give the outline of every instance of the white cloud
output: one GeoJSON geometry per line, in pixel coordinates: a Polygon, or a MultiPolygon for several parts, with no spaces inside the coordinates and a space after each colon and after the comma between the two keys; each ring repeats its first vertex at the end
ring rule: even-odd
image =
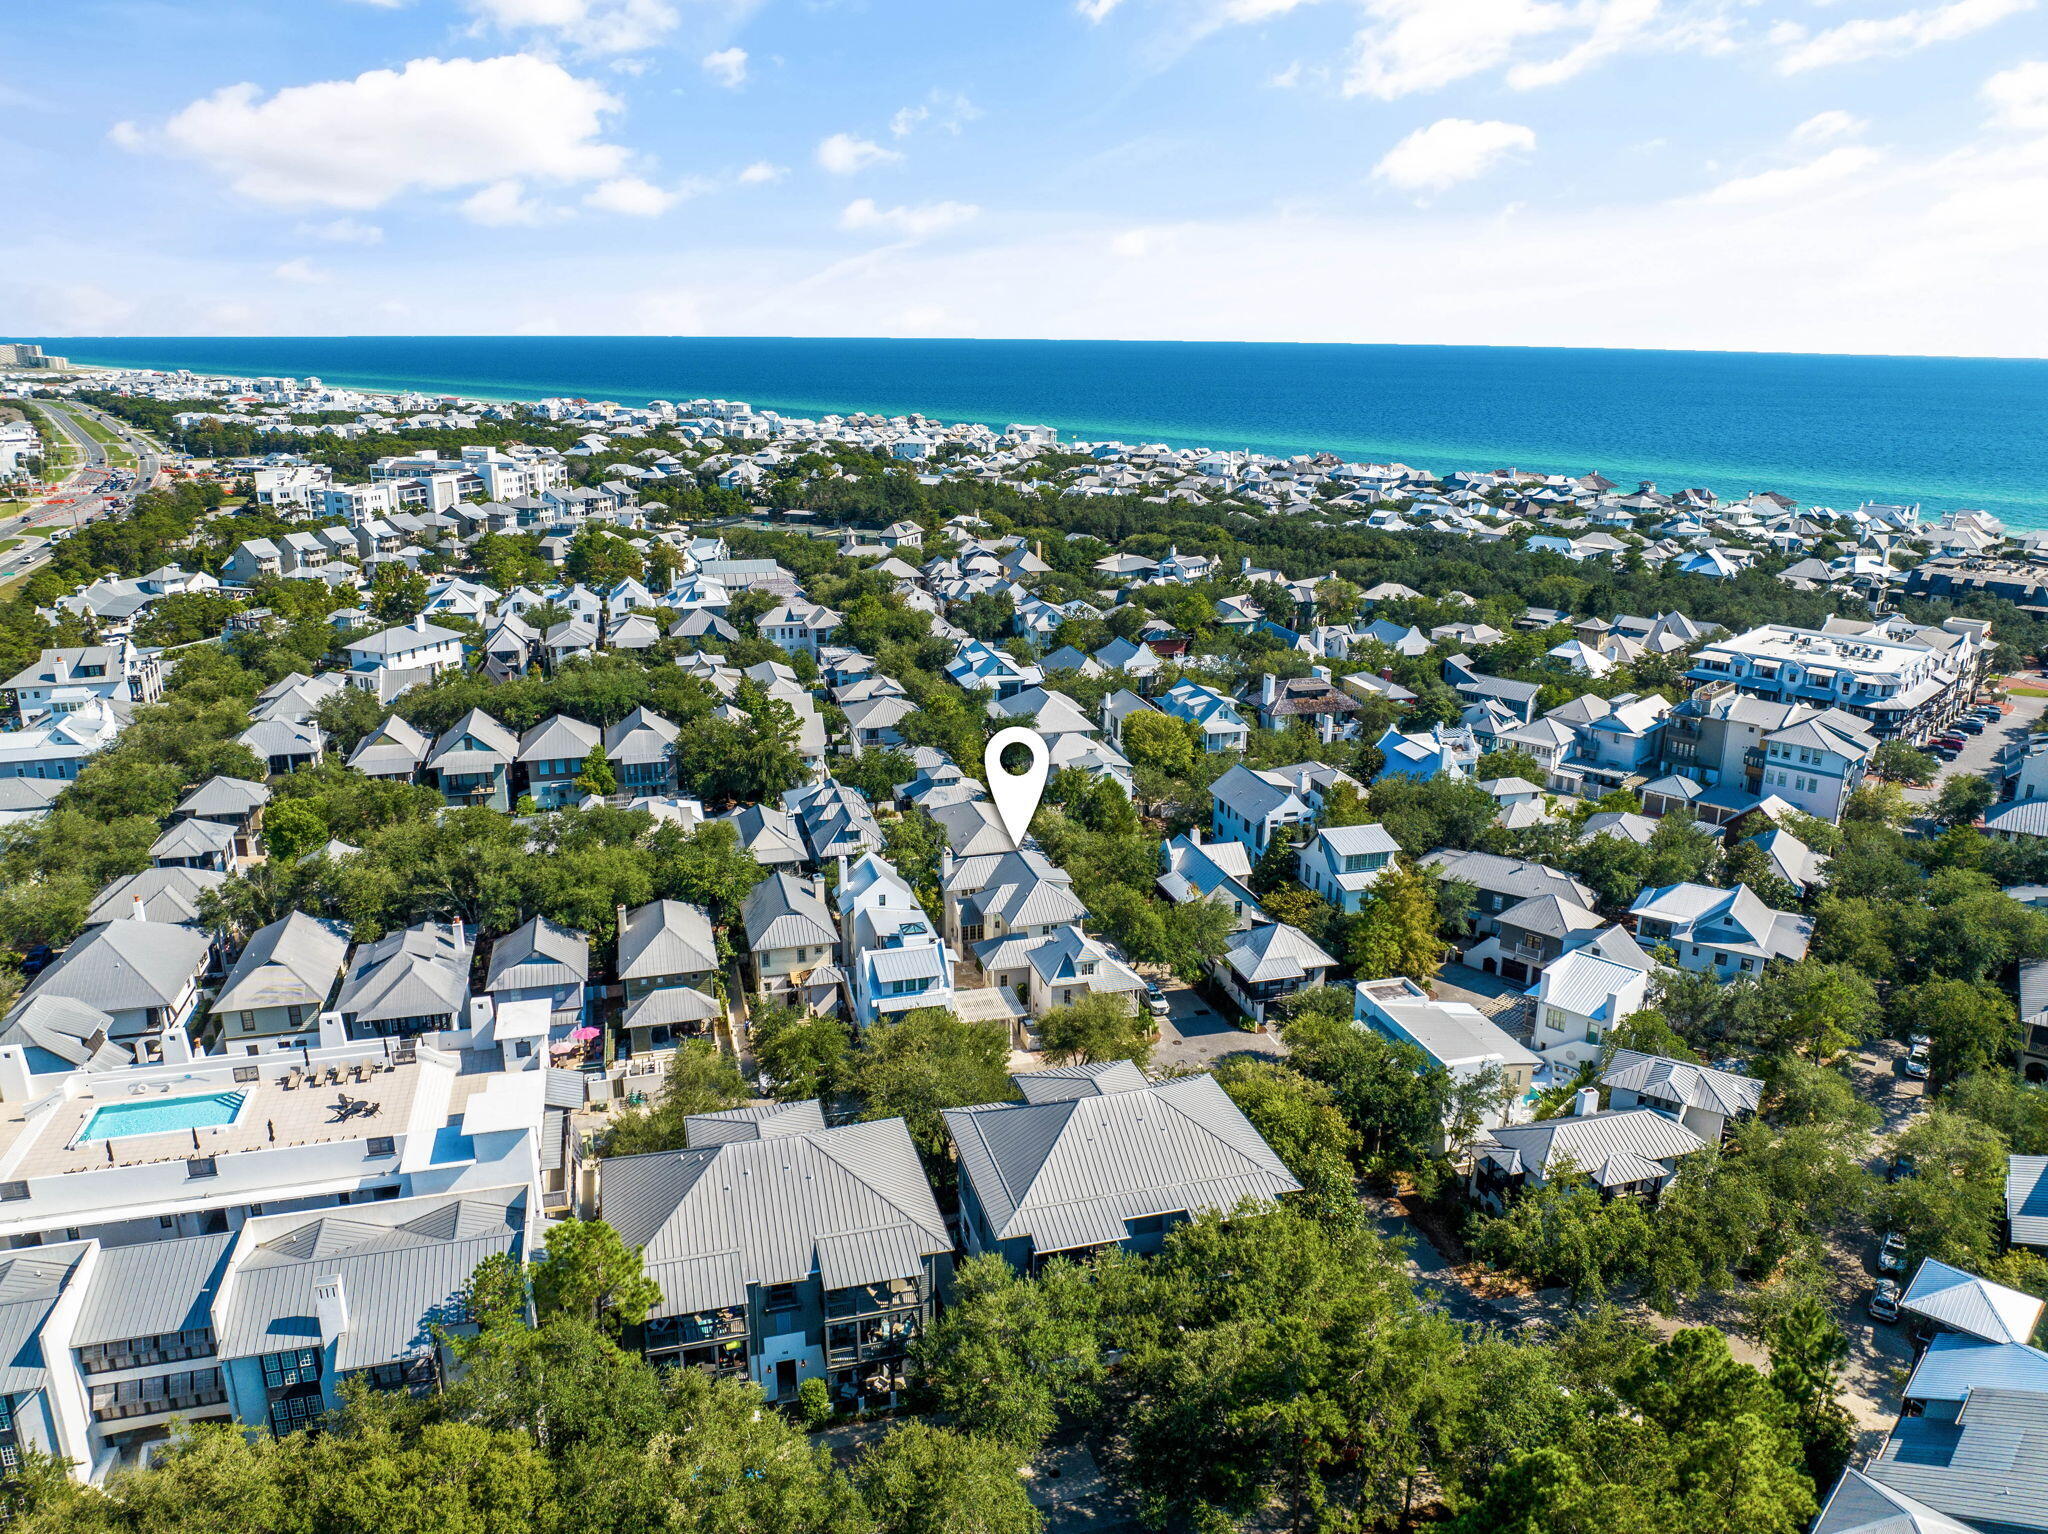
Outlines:
{"type": "Polygon", "coordinates": [[[787,167],[764,160],[751,163],[738,172],[737,180],[740,184],[747,185],[769,184],[780,180],[788,174],[787,167]]]}
{"type": "Polygon", "coordinates": [[[1390,99],[1439,88],[1507,65],[1506,84],[1515,89],[1534,89],[1563,82],[1620,53],[1634,49],[1716,49],[1726,46],[1725,21],[1713,10],[1666,11],[1664,0],[1361,0],[1369,23],[1357,33],[1343,87],[1345,94],[1390,99]],[[1562,52],[1545,59],[1515,61],[1519,52],[1531,42],[1550,37],[1567,43],[1562,52]]]}
{"type": "Polygon", "coordinates": [[[370,70],[354,78],[284,88],[265,98],[254,84],[231,85],[182,109],[151,136],[131,130],[136,140],[212,166],[244,197],[275,206],[369,210],[411,190],[447,190],[519,180],[570,183],[607,179],[621,172],[626,151],[600,140],[605,118],[621,106],[613,96],[550,61],[518,53],[485,60],[414,59],[399,70],[370,70]]]}
{"type": "Polygon", "coordinates": [[[1981,98],[1993,108],[1993,120],[2001,126],[2030,130],[2048,130],[2048,61],[2028,61],[1991,76],[1980,90],[1981,98]]]}
{"type": "Polygon", "coordinates": [[[841,214],[839,228],[850,231],[883,230],[910,240],[921,239],[967,222],[978,216],[980,209],[974,205],[950,201],[915,206],[879,207],[873,199],[863,198],[850,203],[841,214]]]}
{"type": "Polygon", "coordinates": [[[746,50],[735,46],[708,54],[700,60],[701,68],[717,83],[728,88],[738,88],[747,79],[749,55],[746,50]]]}
{"type": "Polygon", "coordinates": [[[282,262],[274,268],[272,274],[274,278],[284,281],[303,284],[317,284],[328,280],[327,274],[314,266],[308,259],[301,257],[282,262]]]}
{"type": "Polygon", "coordinates": [[[1374,167],[1373,176],[1406,191],[1438,191],[1482,175],[1512,152],[1533,150],[1536,140],[1530,127],[1506,122],[1445,118],[1413,132],[1389,150],[1374,167]]]}
{"type": "Polygon", "coordinates": [[[384,237],[384,230],[379,226],[347,217],[342,217],[322,223],[303,223],[298,226],[298,232],[301,236],[338,244],[373,245],[381,243],[384,237]]]}
{"type": "Polygon", "coordinates": [[[899,138],[904,137],[928,123],[936,130],[956,135],[964,124],[982,116],[980,110],[962,93],[933,89],[923,103],[903,107],[892,116],[890,127],[892,135],[899,138]]]}
{"type": "Polygon", "coordinates": [[[488,227],[531,226],[545,221],[546,210],[536,201],[527,197],[521,183],[516,180],[503,180],[484,187],[463,201],[460,206],[464,215],[473,222],[488,227]]]}
{"type": "Polygon", "coordinates": [[[545,33],[584,53],[628,53],[651,46],[671,32],[682,18],[670,0],[466,0],[467,7],[480,21],[507,30],[531,30],[545,33]]]}
{"type": "Polygon", "coordinates": [[[1828,151],[1809,161],[1725,181],[1699,196],[1698,201],[1717,204],[1781,202],[1790,198],[1805,198],[1831,189],[1871,168],[1882,158],[1876,150],[1863,146],[1844,146],[1828,151]]]}
{"type": "Polygon", "coordinates": [[[1787,137],[1791,143],[1801,145],[1815,145],[1841,138],[1857,136],[1868,127],[1867,121],[1843,110],[1831,109],[1814,115],[1796,126],[1787,137]]]}
{"type": "Polygon", "coordinates": [[[1102,21],[1119,6],[1122,0],[1076,0],[1075,10],[1091,23],[1098,23],[1102,21]]]}
{"type": "Polygon", "coordinates": [[[1860,18],[1809,34],[1796,23],[1781,23],[1770,35],[1786,48],[1778,62],[1779,72],[1788,74],[1879,57],[1903,54],[1971,35],[2033,8],[2036,0],[1952,0],[1949,4],[1907,11],[1886,18],[1860,18]]]}
{"type": "Polygon", "coordinates": [[[626,176],[602,182],[592,189],[583,199],[586,206],[599,211],[634,217],[654,217],[666,212],[681,199],[677,192],[664,189],[638,177],[626,176]]]}
{"type": "Polygon", "coordinates": [[[828,172],[840,175],[852,174],[871,166],[901,160],[903,155],[871,141],[842,132],[830,135],[820,142],[816,151],[817,163],[828,172]]]}

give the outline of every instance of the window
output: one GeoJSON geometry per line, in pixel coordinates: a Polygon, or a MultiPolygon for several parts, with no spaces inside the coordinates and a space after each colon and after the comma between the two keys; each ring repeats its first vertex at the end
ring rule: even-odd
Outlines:
{"type": "Polygon", "coordinates": [[[233,1079],[237,1084],[255,1082],[260,1079],[260,1069],[255,1066],[236,1066],[233,1072],[233,1079]]]}
{"type": "Polygon", "coordinates": [[[317,1348],[302,1348],[262,1355],[259,1361],[262,1368],[266,1389],[278,1389],[319,1380],[322,1374],[321,1350],[317,1348]]]}
{"type": "Polygon", "coordinates": [[[29,1184],[25,1181],[0,1182],[0,1201],[18,1201],[27,1200],[30,1196],[29,1184]]]}
{"type": "Polygon", "coordinates": [[[201,1157],[199,1158],[189,1158],[186,1162],[188,1179],[198,1179],[211,1178],[218,1175],[217,1165],[214,1157],[201,1157]]]}
{"type": "Polygon", "coordinates": [[[764,1295],[763,1306],[764,1312],[773,1313],[792,1311],[801,1307],[796,1284],[776,1284],[768,1286],[764,1295]]]}
{"type": "Polygon", "coordinates": [[[367,1142],[366,1155],[371,1158],[388,1157],[395,1153],[395,1139],[391,1136],[373,1136],[367,1142]]]}

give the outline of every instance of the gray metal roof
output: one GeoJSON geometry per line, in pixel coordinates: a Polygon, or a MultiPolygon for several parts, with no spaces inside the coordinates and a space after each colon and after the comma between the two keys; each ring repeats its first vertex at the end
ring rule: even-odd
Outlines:
{"type": "Polygon", "coordinates": [[[564,759],[581,760],[602,740],[601,732],[595,727],[568,716],[556,714],[534,726],[520,739],[517,760],[524,762],[564,759]]]}
{"type": "Polygon", "coordinates": [[[109,1012],[171,1006],[205,967],[210,946],[208,937],[185,926],[121,919],[88,929],[33,983],[26,996],[68,996],[109,1012]]]}
{"type": "Polygon", "coordinates": [[[1764,1084],[1754,1078],[1622,1048],[1615,1051],[1600,1081],[1604,1086],[1634,1091],[1640,1096],[1708,1110],[1730,1117],[1758,1109],[1764,1084]]]}
{"type": "Polygon", "coordinates": [[[350,930],[346,924],[294,910],[282,919],[256,931],[229,972],[210,1009],[213,1013],[297,1005],[319,1008],[324,1003],[342,967],[349,947],[350,930]]]}
{"type": "Polygon", "coordinates": [[[82,1242],[10,1252],[0,1259],[0,1396],[40,1389],[47,1379],[46,1364],[40,1335],[42,1326],[62,1294],[87,1247],[82,1242]]]}
{"type": "Polygon", "coordinates": [[[2048,1156],[2013,1155],[2009,1159],[2006,1196],[2011,1244],[2048,1249],[2048,1156]]]}
{"type": "Polygon", "coordinates": [[[423,923],[385,936],[356,950],[335,1002],[337,1011],[370,1022],[460,1013],[469,996],[469,968],[473,947],[464,930],[455,924],[423,923]]]}
{"type": "Polygon", "coordinates": [[[902,1119],[890,1119],[716,1144],[688,1150],[607,1159],[601,1169],[601,1212],[628,1243],[643,1248],[648,1269],[664,1286],[664,1303],[653,1313],[665,1316],[708,1307],[697,1302],[716,1287],[716,1304],[736,1304],[746,1285],[800,1282],[823,1270],[821,1240],[910,1226],[915,1236],[891,1245],[878,1241],[832,1254],[855,1267],[884,1251],[918,1259],[888,1277],[909,1277],[921,1270],[923,1256],[949,1252],[953,1244],[902,1119]],[[663,1280],[671,1276],[704,1283],[704,1288],[673,1287],[663,1280]],[[698,1264],[686,1272],[669,1267],[686,1261],[698,1264]]]}
{"type": "Polygon", "coordinates": [[[484,1257],[516,1250],[524,1222],[525,1189],[500,1188],[339,1208],[314,1214],[270,1216],[247,1225],[214,1310],[219,1354],[225,1360],[318,1343],[320,1333],[314,1302],[314,1285],[329,1276],[341,1278],[350,1324],[337,1343],[333,1368],[344,1371],[402,1359],[432,1342],[431,1325],[461,1320],[457,1296],[484,1257]]]}
{"type": "Polygon", "coordinates": [[[1482,852],[1436,849],[1421,859],[1422,864],[1435,868],[1442,877],[1472,884],[1479,889],[1512,897],[1518,900],[1544,894],[1557,894],[1589,909],[1595,904],[1591,890],[1568,875],[1540,863],[1482,852]]]}
{"type": "Polygon", "coordinates": [[[814,882],[783,872],[776,872],[753,887],[742,906],[742,921],[751,952],[800,947],[837,946],[837,931],[814,882]]]}
{"type": "Polygon", "coordinates": [[[1994,1343],[1953,1332],[1936,1333],[1921,1356],[1903,1393],[1907,1399],[1925,1401],[1961,1401],[1979,1387],[2048,1391],[2048,1353],[2020,1342],[1994,1343]]]}
{"type": "Polygon", "coordinates": [[[1983,1387],[1972,1392],[1953,1422],[1924,1417],[1900,1418],[1881,1452],[1865,1468],[1869,1477],[1954,1517],[1989,1530],[2048,1530],[2048,1393],[1983,1387]]]}
{"type": "Polygon", "coordinates": [[[587,981],[589,968],[589,942],[585,934],[536,916],[493,943],[487,968],[486,989],[493,992],[518,988],[556,986],[587,981]]]}
{"type": "Polygon", "coordinates": [[[211,1308],[236,1234],[222,1233],[103,1248],[94,1267],[72,1340],[74,1346],[86,1346],[212,1326],[211,1308]]]}
{"type": "Polygon", "coordinates": [[[692,1149],[736,1141],[773,1138],[781,1135],[809,1133],[827,1128],[820,1103],[814,1099],[794,1102],[753,1102],[737,1108],[692,1115],[686,1117],[686,1138],[692,1149]]]}
{"type": "Polygon", "coordinates": [[[1706,1142],[1677,1120],[1651,1108],[1633,1108],[1564,1117],[1496,1128],[1488,1132],[1496,1148],[1482,1149],[1481,1156],[1511,1173],[1534,1172],[1547,1176],[1555,1164],[1566,1159],[1598,1186],[1618,1186],[1662,1176],[1668,1169],[1664,1164],[1703,1148],[1706,1142]]]}
{"type": "Polygon", "coordinates": [[[1873,1480],[1855,1468],[1845,1469],[1810,1534],[1981,1534],[1980,1530],[1964,1525],[1913,1498],[1873,1480]]]}
{"type": "Polygon", "coordinates": [[[1923,1260],[1901,1298],[1900,1307],[1955,1330],[1993,1342],[2028,1341],[2040,1319],[2045,1303],[2036,1297],[1990,1281],[1930,1258],[1923,1260]]]}
{"type": "Polygon", "coordinates": [[[700,907],[676,900],[657,900],[629,911],[618,941],[618,975],[621,981],[671,975],[709,973],[718,969],[715,938],[709,918],[700,907]]]}
{"type": "Polygon", "coordinates": [[[1148,1084],[1141,1070],[1130,1060],[1056,1066],[1014,1075],[1011,1079],[1027,1103],[1055,1102],[1122,1091],[1143,1090],[1148,1084]]]}
{"type": "Polygon", "coordinates": [[[1212,1077],[1203,1075],[1077,1097],[949,1110],[944,1115],[960,1155],[961,1173],[976,1194],[998,1241],[1025,1236],[1040,1253],[1123,1241],[1127,1236],[1126,1220],[1150,1215],[1228,1209],[1244,1198],[1275,1198],[1300,1186],[1212,1077]]]}
{"type": "Polygon", "coordinates": [[[243,817],[269,802],[272,790],[265,784],[217,775],[192,789],[175,807],[174,814],[199,817],[228,816],[243,817]]]}

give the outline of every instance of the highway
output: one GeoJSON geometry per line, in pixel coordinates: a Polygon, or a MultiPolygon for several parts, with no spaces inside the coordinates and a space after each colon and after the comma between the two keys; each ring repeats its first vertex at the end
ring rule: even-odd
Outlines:
{"type": "Polygon", "coordinates": [[[0,540],[27,539],[0,556],[0,581],[9,581],[29,572],[47,557],[51,536],[117,510],[128,510],[140,492],[153,486],[161,469],[155,449],[124,423],[73,402],[39,398],[33,402],[49,424],[80,450],[81,461],[53,493],[31,504],[24,513],[0,521],[0,540]],[[110,464],[106,447],[81,425],[79,416],[88,416],[112,434],[136,458],[135,470],[117,469],[110,464]],[[116,508],[107,505],[109,498],[120,503],[116,508]]]}

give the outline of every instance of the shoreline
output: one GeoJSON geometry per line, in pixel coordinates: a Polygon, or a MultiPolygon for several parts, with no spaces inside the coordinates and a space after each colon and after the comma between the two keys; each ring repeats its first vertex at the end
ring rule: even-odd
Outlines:
{"type": "MultiPolygon", "coordinates": [[[[1582,454],[1530,444],[1508,450],[1442,441],[1402,440],[1398,426],[1385,435],[1368,431],[1325,433],[1313,441],[1252,427],[1234,430],[1160,419],[1156,409],[1137,408],[1118,421],[1064,409],[992,411],[966,401],[915,404],[885,396],[903,393],[902,383],[876,383],[882,403],[860,404],[833,397],[832,380],[821,377],[818,391],[684,388],[660,392],[614,379],[612,386],[507,382],[347,368],[321,370],[310,357],[293,372],[265,357],[233,368],[136,361],[73,361],[78,371],[96,373],[189,371],[205,381],[259,377],[317,377],[330,387],[390,397],[410,393],[461,402],[529,405],[548,397],[643,406],[653,399],[734,398],[789,416],[917,415],[942,424],[975,423],[1000,431],[1012,421],[1028,420],[1053,427],[1063,442],[1161,443],[1178,450],[1237,452],[1279,459],[1328,452],[1348,461],[1399,461],[1439,474],[1515,467],[1534,474],[1575,476],[1596,470],[1626,488],[1647,479],[1666,491],[1693,486],[1709,487],[1725,503],[1767,490],[1781,491],[1803,506],[1848,513],[1861,504],[1918,504],[1927,523],[1950,511],[1985,508],[2015,531],[2048,527],[2048,502],[2034,504],[1990,485],[1920,482],[1910,469],[1894,479],[1882,472],[1852,476],[1785,468],[1759,470],[1729,461],[1687,461],[1594,448],[1582,454]]],[[[1804,358],[1803,354],[1715,353],[1722,357],[1858,362],[1860,358],[1804,358]]],[[[676,371],[712,371],[709,365],[683,358],[676,371]]],[[[1484,348],[1416,348],[1445,354],[1484,348]]],[[[934,397],[948,392],[942,379],[933,383],[934,397]]],[[[1053,352],[1067,343],[1032,343],[1053,352]]],[[[1640,353],[1667,359],[1691,354],[1640,353]]],[[[982,343],[951,342],[964,351],[982,343]]],[[[1979,359],[1934,359],[1968,364],[1979,359]]],[[[1174,343],[1201,348],[1213,343],[1174,343]]]]}

